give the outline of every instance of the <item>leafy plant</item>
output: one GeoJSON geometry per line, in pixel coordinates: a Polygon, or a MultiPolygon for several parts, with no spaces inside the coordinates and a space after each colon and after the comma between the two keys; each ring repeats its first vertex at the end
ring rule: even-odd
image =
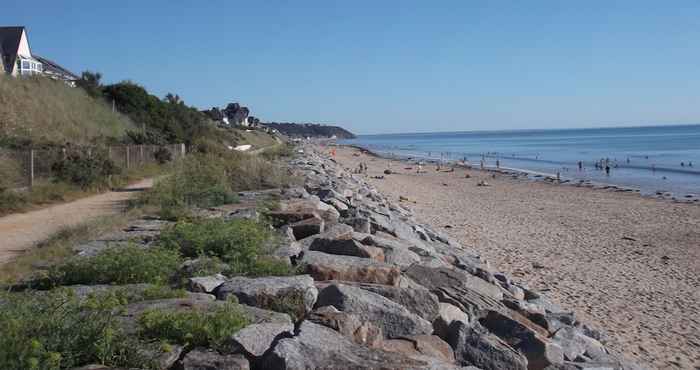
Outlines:
{"type": "Polygon", "coordinates": [[[269,228],[265,225],[251,220],[241,219],[236,219],[228,222],[220,219],[207,219],[193,222],[181,221],[161,233],[159,242],[162,247],[178,251],[185,256],[189,257],[208,256],[214,256],[229,264],[246,266],[252,264],[262,249],[265,243],[271,236],[269,228]]]}
{"type": "Polygon", "coordinates": [[[199,346],[218,348],[224,345],[225,341],[239,330],[247,325],[249,321],[237,302],[233,301],[229,301],[208,311],[196,309],[184,311],[178,311],[159,309],[148,310],[141,315],[139,319],[140,334],[142,337],[169,341],[180,344],[194,347],[199,346]]]}
{"type": "Polygon", "coordinates": [[[52,171],[57,180],[77,185],[84,189],[99,183],[104,183],[109,176],[117,174],[121,172],[120,168],[116,166],[112,160],[102,151],[97,150],[91,153],[86,150],[82,150],[69,153],[66,158],[55,162],[52,166],[52,171]]]}
{"type": "Polygon", "coordinates": [[[165,283],[171,279],[181,262],[180,256],[177,251],[160,248],[141,248],[134,245],[109,247],[95,256],[85,257],[76,256],[49,270],[48,277],[39,285],[44,287],[48,286],[82,284],[94,284],[165,283]]]}
{"type": "Polygon", "coordinates": [[[97,295],[84,300],[79,300],[70,289],[58,289],[42,294],[33,292],[6,294],[0,295],[0,333],[0,369],[21,369],[44,370],[67,369],[91,363],[98,363],[113,366],[140,367],[148,361],[135,352],[137,347],[133,339],[123,333],[116,318],[117,308],[123,303],[113,294],[97,295]]]}
{"type": "Polygon", "coordinates": [[[154,153],[154,157],[159,164],[164,164],[168,162],[172,161],[172,153],[164,147],[159,147],[154,153]]]}

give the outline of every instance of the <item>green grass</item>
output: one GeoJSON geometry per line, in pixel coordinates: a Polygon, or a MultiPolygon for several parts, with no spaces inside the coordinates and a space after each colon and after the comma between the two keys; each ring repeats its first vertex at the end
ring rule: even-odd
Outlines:
{"type": "Polygon", "coordinates": [[[160,309],[147,310],[139,317],[140,336],[157,340],[162,340],[192,347],[221,348],[231,336],[250,322],[236,301],[228,301],[222,305],[208,311],[194,309],[186,311],[176,311],[160,309]]]}
{"type": "Polygon", "coordinates": [[[182,221],[161,233],[159,242],[160,246],[173,250],[178,250],[184,257],[213,257],[226,263],[230,268],[223,273],[229,275],[243,275],[252,277],[274,275],[278,276],[294,274],[296,271],[290,266],[279,260],[265,256],[269,251],[267,246],[270,239],[274,237],[269,228],[266,224],[244,219],[235,219],[228,222],[220,219],[207,219],[192,221],[182,221]]]}
{"type": "Polygon", "coordinates": [[[0,369],[20,369],[43,370],[66,369],[92,363],[129,367],[140,367],[149,361],[135,352],[139,348],[134,339],[124,334],[119,325],[116,308],[123,303],[113,294],[96,295],[80,301],[70,289],[58,289],[45,294],[25,293],[0,293],[0,299],[3,303],[0,314],[0,369]]]}
{"type": "Polygon", "coordinates": [[[253,149],[264,148],[272,146],[278,143],[274,137],[267,133],[263,131],[253,130],[247,132],[244,128],[239,130],[240,135],[237,142],[237,145],[241,145],[248,144],[253,145],[253,149]]]}
{"type": "Polygon", "coordinates": [[[0,142],[13,145],[30,143],[39,144],[56,143],[91,144],[123,138],[125,131],[136,128],[126,116],[112,112],[105,102],[90,97],[81,89],[69,87],[63,83],[40,77],[30,78],[12,78],[0,75],[0,142]]]}
{"type": "Polygon", "coordinates": [[[111,247],[94,256],[84,257],[73,257],[50,269],[46,278],[39,283],[40,287],[52,287],[62,285],[87,284],[119,284],[142,283],[164,284],[170,281],[174,276],[182,261],[177,251],[160,248],[144,248],[133,245],[111,247]]]}

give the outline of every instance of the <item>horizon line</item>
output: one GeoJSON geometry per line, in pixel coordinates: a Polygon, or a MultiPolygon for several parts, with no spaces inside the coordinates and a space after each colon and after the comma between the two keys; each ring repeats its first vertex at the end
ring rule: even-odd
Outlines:
{"type": "Polygon", "coordinates": [[[487,129],[460,130],[456,131],[426,131],[404,132],[374,133],[360,133],[354,135],[358,136],[368,136],[391,135],[403,135],[426,134],[438,134],[461,133],[483,133],[506,132],[548,131],[551,130],[581,130],[604,129],[631,129],[638,128],[663,127],[700,126],[700,122],[696,123],[664,124],[639,124],[627,126],[610,126],[588,127],[553,128],[526,128],[504,129],[491,130],[487,129]]]}

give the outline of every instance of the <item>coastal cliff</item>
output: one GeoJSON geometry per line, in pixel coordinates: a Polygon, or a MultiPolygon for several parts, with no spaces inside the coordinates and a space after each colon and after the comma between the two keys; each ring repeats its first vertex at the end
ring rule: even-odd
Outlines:
{"type": "Polygon", "coordinates": [[[263,125],[276,130],[287,136],[294,137],[330,138],[334,136],[339,139],[350,139],[355,138],[354,134],[341,127],[309,123],[285,123],[270,122],[262,124],[263,125]]]}

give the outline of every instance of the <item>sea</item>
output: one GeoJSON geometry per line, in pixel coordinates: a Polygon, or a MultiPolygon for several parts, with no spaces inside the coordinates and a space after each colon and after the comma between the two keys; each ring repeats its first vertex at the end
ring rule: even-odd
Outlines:
{"type": "Polygon", "coordinates": [[[489,131],[474,131],[364,135],[350,140],[343,140],[338,143],[360,146],[386,157],[409,158],[419,161],[465,162],[479,168],[483,160],[484,167],[507,169],[528,173],[533,178],[544,176],[555,177],[558,173],[562,181],[613,185],[636,190],[645,195],[667,194],[679,198],[696,198],[700,193],[700,125],[670,125],[664,126],[569,129],[552,129],[489,131]],[[604,169],[609,166],[609,173],[604,169]]]}

